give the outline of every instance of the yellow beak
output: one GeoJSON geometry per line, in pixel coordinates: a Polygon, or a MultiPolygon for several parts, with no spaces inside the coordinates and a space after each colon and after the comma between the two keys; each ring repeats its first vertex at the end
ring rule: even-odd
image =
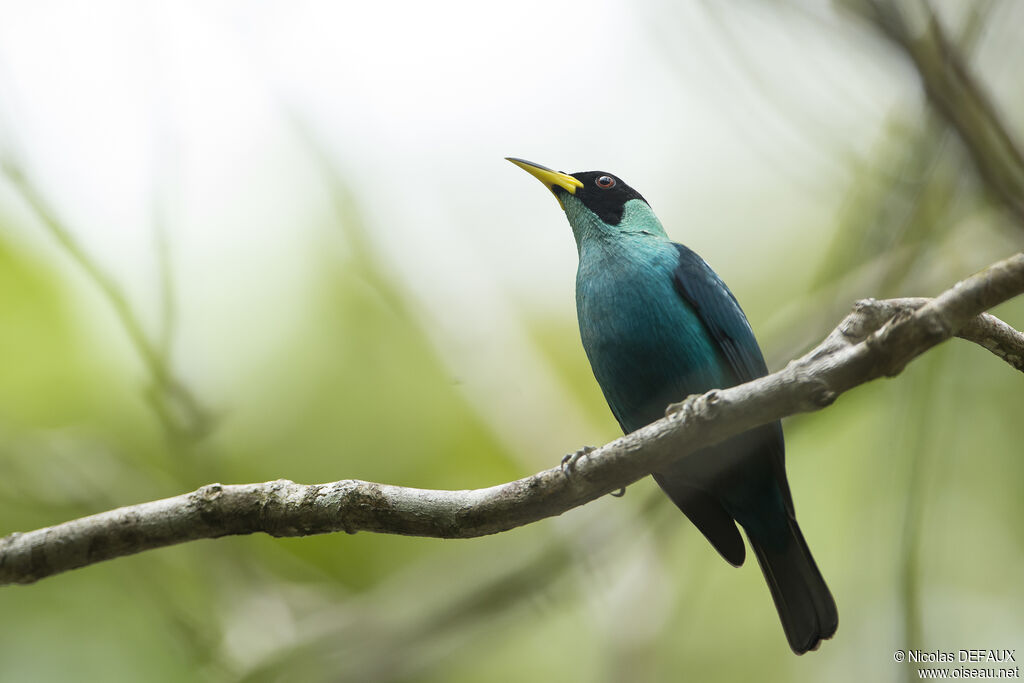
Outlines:
{"type": "Polygon", "coordinates": [[[522,159],[506,157],[507,160],[531,174],[541,182],[553,192],[555,186],[560,187],[571,194],[575,194],[576,189],[583,187],[583,183],[574,177],[522,159]]]}

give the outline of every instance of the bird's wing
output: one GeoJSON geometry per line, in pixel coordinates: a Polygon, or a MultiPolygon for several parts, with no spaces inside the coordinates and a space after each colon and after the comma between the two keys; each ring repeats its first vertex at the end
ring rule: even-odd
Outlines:
{"type": "Polygon", "coordinates": [[[752,330],[738,302],[725,284],[701,257],[683,245],[675,244],[680,259],[674,273],[674,285],[677,291],[698,315],[727,360],[734,374],[737,384],[767,375],[767,367],[752,330]]]}
{"type": "MultiPolygon", "coordinates": [[[[737,300],[722,280],[700,256],[683,245],[675,244],[680,259],[673,275],[676,290],[698,315],[723,354],[734,374],[736,383],[743,383],[768,374],[767,367],[750,325],[737,300]]],[[[792,500],[784,469],[784,448],[781,424],[777,422],[757,429],[763,431],[765,447],[772,453],[773,465],[787,511],[793,516],[792,500]]]]}

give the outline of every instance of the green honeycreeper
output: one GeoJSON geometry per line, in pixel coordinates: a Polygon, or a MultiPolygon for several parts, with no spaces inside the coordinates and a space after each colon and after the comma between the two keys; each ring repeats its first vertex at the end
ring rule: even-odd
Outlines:
{"type": "MultiPolygon", "coordinates": [[[[739,384],[767,374],[767,367],[747,319],[730,290],[701,257],[683,245],[672,243],[645,198],[616,176],[598,170],[567,175],[521,159],[508,159],[550,188],[564,210],[576,239],[579,257],[576,285],[577,314],[582,341],[596,378],[614,416],[626,434],[663,417],[667,405],[690,395],[739,384]]],[[[767,582],[791,648],[798,654],[815,649],[834,634],[839,623],[836,604],[814,561],[798,525],[784,467],[784,443],[780,421],[754,429],[675,461],[653,476],[662,489],[732,566],[743,564],[746,550],[735,522],[744,529],[767,582]]]]}

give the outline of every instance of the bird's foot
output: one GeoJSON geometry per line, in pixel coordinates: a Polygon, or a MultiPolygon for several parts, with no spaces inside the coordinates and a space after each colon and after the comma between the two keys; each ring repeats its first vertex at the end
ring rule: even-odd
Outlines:
{"type": "Polygon", "coordinates": [[[667,406],[665,410],[665,417],[670,417],[682,413],[683,417],[687,417],[689,413],[693,410],[695,400],[698,398],[698,395],[689,395],[681,401],[676,403],[672,403],[667,406]]]}
{"type": "MultiPolygon", "coordinates": [[[[598,449],[591,446],[585,446],[573,453],[567,454],[561,459],[561,469],[564,475],[568,478],[571,474],[580,458],[581,458],[598,449]]],[[[609,494],[614,497],[622,497],[625,495],[626,487],[622,488],[609,494]]]]}
{"type": "Polygon", "coordinates": [[[561,459],[561,470],[566,477],[569,477],[573,469],[574,470],[579,459],[596,450],[596,448],[591,446],[585,446],[573,453],[567,454],[561,459]]]}

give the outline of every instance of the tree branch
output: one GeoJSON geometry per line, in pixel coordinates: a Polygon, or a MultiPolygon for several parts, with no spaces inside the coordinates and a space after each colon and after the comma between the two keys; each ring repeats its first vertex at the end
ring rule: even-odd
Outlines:
{"type": "Polygon", "coordinates": [[[1024,356],[1024,336],[991,316],[979,316],[989,308],[1024,293],[1024,253],[1019,253],[973,275],[933,299],[863,300],[818,347],[780,371],[745,384],[692,397],[667,409],[667,417],[610,443],[582,458],[569,478],[556,467],[516,481],[484,489],[460,491],[424,490],[353,480],[305,486],[286,481],[239,485],[210,484],[185,495],[117,509],[27,533],[15,533],[0,539],[0,584],[29,583],[61,572],[129,554],[198,539],[262,532],[275,536],[300,536],[341,531],[364,531],[445,538],[468,538],[500,532],[562,513],[632,483],[674,460],[758,425],[798,413],[817,410],[830,404],[842,393],[878,377],[897,375],[910,360],[955,334],[982,344],[1020,370],[1024,356]]]}

